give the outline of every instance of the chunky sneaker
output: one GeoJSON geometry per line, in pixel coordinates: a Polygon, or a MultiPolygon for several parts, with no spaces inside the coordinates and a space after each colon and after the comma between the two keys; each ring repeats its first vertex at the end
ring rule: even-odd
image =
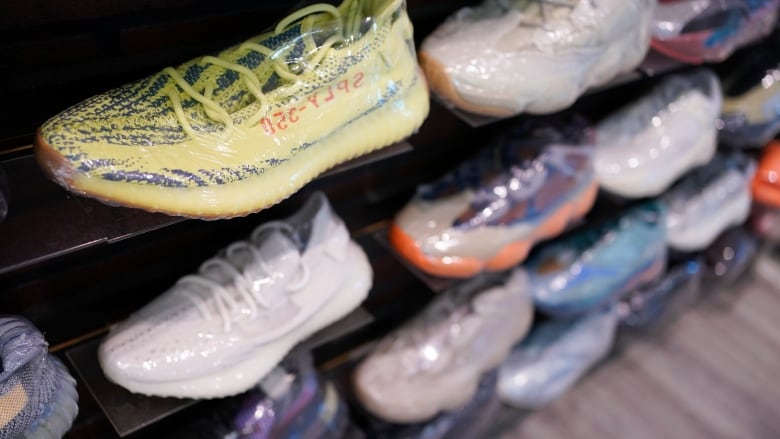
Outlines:
{"type": "Polygon", "coordinates": [[[578,220],[590,210],[596,197],[597,187],[592,166],[592,148],[589,144],[589,131],[578,125],[559,131],[544,125],[526,129],[516,129],[499,138],[494,144],[435,183],[421,186],[417,194],[397,216],[390,230],[390,241],[400,254],[427,273],[448,277],[470,277],[484,270],[503,271],[523,261],[535,242],[560,234],[571,222],[578,220]]]}
{"type": "Polygon", "coordinates": [[[419,128],[429,109],[427,86],[417,67],[412,40],[412,28],[402,0],[346,0],[337,8],[327,4],[310,5],[283,19],[272,32],[250,39],[215,56],[206,56],[92,98],[57,115],[41,126],[35,141],[36,156],[44,171],[54,180],[72,191],[111,203],[191,217],[216,218],[240,216],[265,208],[291,195],[317,175],[339,163],[400,140],[419,128]]]}
{"type": "Polygon", "coordinates": [[[367,410],[385,421],[403,423],[421,422],[433,417],[442,411],[456,410],[467,404],[476,392],[481,375],[499,365],[514,344],[527,333],[533,314],[530,302],[526,274],[517,268],[503,284],[487,288],[483,279],[474,279],[436,298],[419,316],[384,339],[370,355],[358,367],[353,377],[356,394],[367,410]]]}
{"type": "Polygon", "coordinates": [[[658,202],[648,202],[632,209],[616,218],[563,237],[546,245],[526,263],[536,308],[549,315],[568,316],[583,314],[632,290],[640,285],[651,281],[663,273],[666,264],[665,225],[665,209],[658,202]]]}
{"type": "Polygon", "coordinates": [[[769,143],[765,148],[756,173],[752,182],[752,197],[759,203],[769,207],[780,208],[780,179],[777,178],[780,173],[780,141],[776,140],[769,143]]]}
{"type": "Polygon", "coordinates": [[[705,278],[710,282],[719,286],[727,286],[735,283],[747,273],[755,260],[758,252],[758,242],[756,236],[742,227],[733,227],[722,233],[704,252],[705,278]]]}
{"type": "Polygon", "coordinates": [[[48,345],[39,331],[28,321],[21,318],[0,314],[0,439],[32,438],[39,439],[59,439],[69,430],[78,412],[78,396],[76,392],[76,382],[61,362],[47,351],[48,345]]]}
{"type": "Polygon", "coordinates": [[[618,319],[616,308],[612,306],[589,314],[574,320],[548,321],[533,329],[529,337],[515,348],[499,369],[498,393],[503,402],[516,407],[525,408],[537,408],[548,404],[564,393],[595,364],[605,357],[613,345],[618,319]]]}
{"type": "Polygon", "coordinates": [[[281,439],[293,437],[304,439],[320,439],[326,437],[342,437],[347,426],[346,407],[331,383],[322,383],[313,367],[311,356],[307,354],[300,354],[289,359],[263,379],[259,386],[266,391],[254,390],[248,394],[231,422],[232,437],[251,439],[281,439]]]}
{"type": "Polygon", "coordinates": [[[215,398],[240,393],[252,387],[283,358],[295,344],[350,312],[362,302],[371,286],[372,270],[362,249],[351,240],[343,223],[332,211],[324,195],[317,193],[299,212],[283,221],[266,223],[255,229],[249,240],[233,243],[217,256],[204,262],[197,274],[183,277],[171,288],[124,322],[113,328],[99,349],[99,360],[108,379],[134,392],[150,395],[195,398],[215,398]]]}
{"type": "Polygon", "coordinates": [[[538,114],[552,113],[567,108],[588,88],[606,83],[618,74],[632,70],[642,61],[649,47],[651,17],[656,0],[485,0],[480,6],[463,9],[454,14],[423,42],[420,51],[420,60],[433,90],[457,107],[475,113],[497,116],[506,116],[523,112],[538,114]]]}
{"type": "Polygon", "coordinates": [[[742,147],[762,147],[769,142],[780,132],[780,65],[776,48],[763,50],[752,58],[752,63],[740,74],[733,77],[729,86],[724,88],[725,95],[722,113],[718,127],[720,141],[731,146],[742,147]]]}
{"type": "Polygon", "coordinates": [[[776,0],[669,0],[658,3],[652,26],[653,31],[652,48],[665,55],[692,64],[699,64],[705,62],[719,62],[725,60],[738,48],[759,40],[771,32],[776,21],[778,8],[780,1],[776,0]]]}
{"type": "Polygon", "coordinates": [[[620,320],[621,326],[635,330],[643,330],[662,326],[665,321],[678,315],[686,308],[694,302],[700,290],[702,278],[702,263],[693,256],[671,266],[664,275],[646,285],[640,287],[622,297],[619,306],[620,320]]]}
{"type": "Polygon", "coordinates": [[[707,165],[694,171],[679,182],[661,198],[668,208],[667,224],[667,241],[670,247],[678,251],[686,252],[702,250],[709,246],[726,228],[743,223],[749,215],[752,200],[750,187],[755,171],[755,163],[744,155],[735,153],[727,155],[718,155],[707,165]]]}
{"type": "Polygon", "coordinates": [[[473,398],[462,408],[452,411],[443,413],[428,421],[415,424],[391,424],[371,419],[372,424],[367,431],[366,437],[374,439],[448,439],[485,437],[484,432],[488,429],[496,414],[501,408],[500,402],[497,397],[496,389],[498,374],[496,369],[484,374],[481,379],[477,390],[473,398]]]}
{"type": "Polygon", "coordinates": [[[690,169],[711,161],[716,149],[716,122],[721,110],[722,97],[718,78],[709,70],[700,70],[695,73],[669,76],[644,97],[609,116],[597,126],[595,168],[601,187],[612,193],[629,198],[656,197],[690,169]]]}

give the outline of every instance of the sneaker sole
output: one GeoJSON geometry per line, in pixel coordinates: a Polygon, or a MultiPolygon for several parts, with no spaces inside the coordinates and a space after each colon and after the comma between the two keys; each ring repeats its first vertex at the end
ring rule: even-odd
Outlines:
{"type": "Polygon", "coordinates": [[[747,187],[739,195],[732,197],[727,200],[726,204],[721,207],[716,214],[705,217],[692,229],[676,236],[667,233],[667,239],[669,246],[676,250],[686,252],[702,250],[709,246],[718,236],[722,232],[732,226],[739,225],[746,221],[749,215],[751,206],[751,196],[747,187]]]}
{"type": "Polygon", "coordinates": [[[206,188],[169,188],[147,185],[114,182],[81,175],[76,172],[65,158],[43,139],[40,128],[36,134],[34,145],[35,156],[40,166],[50,179],[70,190],[99,200],[110,205],[119,205],[172,215],[206,219],[217,219],[245,216],[283,201],[319,175],[339,164],[393,144],[411,135],[421,126],[429,111],[429,95],[426,83],[419,69],[406,92],[369,113],[354,119],[318,142],[315,147],[306,148],[297,154],[291,164],[271,168],[261,175],[230,184],[206,188]]]}
{"type": "Polygon", "coordinates": [[[507,244],[491,259],[483,260],[477,258],[456,256],[448,257],[432,257],[423,253],[416,241],[395,224],[391,225],[389,232],[389,239],[394,248],[404,257],[425,272],[436,276],[462,278],[471,277],[483,271],[503,271],[515,266],[525,260],[532,246],[538,242],[558,235],[564,231],[568,225],[584,216],[589,212],[595,201],[598,191],[598,185],[594,180],[560,206],[543,220],[530,236],[518,241],[507,244]]]}
{"type": "MultiPolygon", "coordinates": [[[[362,303],[371,288],[373,273],[366,255],[358,245],[351,242],[350,247],[351,256],[343,263],[349,268],[351,277],[344,280],[331,301],[302,325],[274,341],[264,345],[256,353],[245,360],[215,374],[184,380],[164,382],[136,381],[120,374],[113,374],[108,379],[133,392],[151,396],[206,399],[226,397],[241,393],[252,387],[282,360],[293,347],[318,331],[347,315],[362,303]]],[[[107,369],[101,364],[102,370],[107,369]]]]}
{"type": "Polygon", "coordinates": [[[76,389],[76,381],[68,372],[64,365],[56,358],[50,355],[46,358],[51,361],[52,366],[55,370],[57,387],[53,394],[51,400],[42,417],[36,420],[21,437],[27,439],[60,439],[71,427],[73,421],[78,413],[78,395],[76,389]]]}

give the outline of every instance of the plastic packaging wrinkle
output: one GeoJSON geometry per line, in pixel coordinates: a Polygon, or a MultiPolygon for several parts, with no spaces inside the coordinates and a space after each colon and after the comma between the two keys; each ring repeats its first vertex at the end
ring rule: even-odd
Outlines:
{"type": "Polygon", "coordinates": [[[440,412],[460,409],[474,396],[481,376],[501,363],[513,345],[525,335],[530,326],[533,313],[528,290],[527,275],[520,269],[515,269],[506,280],[476,278],[440,295],[415,318],[385,338],[358,367],[353,376],[355,391],[363,406],[376,416],[388,422],[413,423],[428,420],[440,412]]]}
{"type": "Polygon", "coordinates": [[[606,356],[613,344],[618,317],[615,307],[608,307],[574,320],[552,320],[543,323],[532,331],[528,338],[516,347],[499,369],[498,393],[503,402],[516,407],[534,409],[547,405],[563,394],[596,363],[606,356]]]}
{"type": "Polygon", "coordinates": [[[502,117],[520,113],[546,114],[556,112],[570,106],[586,89],[603,84],[619,74],[632,70],[641,63],[649,48],[650,24],[656,0],[605,0],[527,1],[485,0],[481,5],[462,9],[450,17],[423,42],[420,51],[420,59],[433,91],[454,106],[473,113],[502,117]]]}
{"type": "Polygon", "coordinates": [[[653,34],[652,47],[666,56],[691,64],[700,64],[706,62],[720,62],[726,59],[737,49],[763,38],[771,32],[775,24],[780,0],[679,0],[658,3],[652,24],[653,34]]]}
{"type": "Polygon", "coordinates": [[[416,61],[412,27],[402,0],[345,0],[341,5],[315,4],[300,9],[279,22],[275,28],[212,56],[204,56],[94,97],[68,109],[43,124],[34,143],[38,162],[51,178],[72,191],[110,203],[183,216],[210,219],[243,216],[282,201],[322,173],[340,163],[399,141],[416,131],[428,114],[429,102],[427,87],[416,61]]]}
{"type": "Polygon", "coordinates": [[[643,97],[610,115],[597,125],[596,133],[595,169],[601,187],[610,192],[626,198],[640,198],[658,196],[687,171],[710,161],[716,151],[717,137],[716,122],[721,110],[722,94],[719,79],[710,70],[697,70],[691,73],[670,75],[643,97]]]}
{"type": "Polygon", "coordinates": [[[666,209],[654,200],[635,207],[615,218],[562,237],[545,245],[526,264],[536,307],[545,314],[563,317],[581,315],[617,299],[622,295],[645,283],[652,281],[664,271],[666,263],[665,226],[666,209]]]}

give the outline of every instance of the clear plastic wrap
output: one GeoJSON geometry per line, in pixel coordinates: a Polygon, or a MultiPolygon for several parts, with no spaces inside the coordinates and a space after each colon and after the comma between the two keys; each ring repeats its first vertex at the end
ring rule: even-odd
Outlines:
{"type": "Polygon", "coordinates": [[[523,112],[538,114],[552,113],[569,107],[587,88],[603,84],[619,74],[633,69],[641,63],[649,47],[651,19],[656,0],[567,0],[563,1],[541,0],[486,0],[478,6],[461,9],[450,17],[425,39],[420,49],[420,61],[433,91],[458,108],[474,113],[495,116],[507,116],[523,112]]]}
{"type": "Polygon", "coordinates": [[[696,64],[707,62],[720,62],[729,57],[736,49],[761,39],[770,33],[775,25],[780,0],[668,0],[659,2],[653,20],[653,34],[652,47],[663,54],[687,63],[696,64]]]}
{"type": "Polygon", "coordinates": [[[323,193],[317,193],[298,212],[284,220],[265,223],[258,226],[247,240],[234,242],[214,257],[204,262],[197,273],[184,276],[157,298],[113,328],[100,346],[99,357],[101,367],[108,379],[135,393],[184,398],[217,398],[237,394],[248,390],[277,364],[296,344],[353,311],[366,297],[371,286],[373,273],[365,252],[351,239],[343,222],[335,215],[323,193]]]}
{"type": "Polygon", "coordinates": [[[395,218],[389,234],[390,242],[398,253],[427,273],[445,277],[471,277],[482,271],[503,271],[513,267],[523,260],[536,242],[560,234],[567,226],[583,217],[592,207],[597,191],[592,162],[592,132],[584,120],[576,116],[559,119],[544,118],[518,126],[502,134],[478,154],[438,180],[419,187],[416,195],[395,218]]]}
{"type": "Polygon", "coordinates": [[[567,235],[544,246],[530,258],[526,264],[536,307],[544,313],[555,316],[570,316],[583,314],[613,300],[662,274],[666,265],[665,225],[666,209],[659,203],[654,201],[641,204],[615,218],[567,235]]]}
{"type": "Polygon", "coordinates": [[[18,317],[0,314],[0,439],[32,438],[49,439],[60,439],[69,429],[78,412],[78,398],[75,381],[63,364],[55,357],[48,353],[48,345],[43,336],[29,321],[18,317]]]}
{"type": "Polygon", "coordinates": [[[709,162],[715,153],[717,136],[716,121],[721,112],[722,98],[720,82],[712,71],[702,69],[690,73],[670,75],[640,99],[615,112],[599,123],[596,129],[595,169],[601,187],[612,193],[628,198],[639,198],[657,196],[689,170],[709,162]]]}
{"type": "Polygon", "coordinates": [[[702,280],[703,265],[699,258],[694,257],[683,260],[672,265],[665,274],[654,281],[631,292],[621,298],[619,309],[621,326],[636,330],[644,330],[661,326],[669,319],[679,315],[682,311],[695,302],[700,291],[702,280]]]}
{"type": "Polygon", "coordinates": [[[607,355],[613,344],[619,315],[613,305],[573,320],[555,320],[547,321],[534,328],[529,337],[515,348],[499,369],[498,393],[502,401],[516,407],[534,409],[549,404],[564,393],[595,364],[607,355]]]}
{"type": "Polygon", "coordinates": [[[739,73],[724,80],[724,98],[722,114],[718,123],[719,133],[719,141],[733,147],[754,148],[762,148],[780,132],[780,59],[776,46],[756,48],[739,73]]]}
{"type": "Polygon", "coordinates": [[[748,270],[756,259],[758,251],[758,242],[756,236],[741,226],[732,228],[722,233],[708,248],[704,253],[705,275],[706,279],[718,287],[726,287],[738,281],[748,270]]]}
{"type": "Polygon", "coordinates": [[[338,8],[328,4],[309,5],[282,19],[274,29],[212,56],[205,56],[94,97],[68,109],[43,124],[35,140],[36,157],[44,171],[56,182],[75,192],[110,203],[198,218],[223,218],[246,215],[284,199],[324,171],[341,162],[394,143],[414,132],[422,123],[429,109],[428,90],[416,62],[411,24],[403,0],[345,0],[338,8]]]}
{"type": "Polygon", "coordinates": [[[528,290],[527,275],[520,269],[515,269],[507,280],[474,279],[440,295],[414,319],[386,337],[358,367],[353,376],[355,392],[364,407],[378,417],[388,422],[413,423],[425,421],[436,416],[439,412],[460,409],[472,399],[483,374],[499,365],[514,344],[524,337],[530,325],[533,313],[528,290]]]}
{"type": "Polygon", "coordinates": [[[666,223],[667,231],[667,241],[670,247],[676,250],[686,252],[702,250],[709,246],[721,233],[730,227],[742,224],[748,217],[752,202],[750,187],[756,168],[754,161],[741,153],[734,152],[730,154],[719,154],[707,165],[697,169],[680,181],[661,198],[668,210],[666,223]]]}
{"type": "Polygon", "coordinates": [[[780,141],[772,141],[766,147],[764,151],[752,183],[752,197],[759,203],[769,207],[780,208],[780,141]]]}

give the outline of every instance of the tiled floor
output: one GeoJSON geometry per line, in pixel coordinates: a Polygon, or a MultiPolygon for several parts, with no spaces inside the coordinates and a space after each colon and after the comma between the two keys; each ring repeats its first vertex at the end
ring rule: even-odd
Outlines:
{"type": "Polygon", "coordinates": [[[503,439],[526,438],[538,439],[555,438],[684,438],[728,438],[749,439],[780,438],[780,277],[780,264],[764,256],[758,263],[754,275],[732,291],[704,292],[710,294],[697,306],[683,315],[661,333],[632,340],[619,354],[594,371],[563,397],[545,409],[506,423],[512,425],[503,439]]]}

